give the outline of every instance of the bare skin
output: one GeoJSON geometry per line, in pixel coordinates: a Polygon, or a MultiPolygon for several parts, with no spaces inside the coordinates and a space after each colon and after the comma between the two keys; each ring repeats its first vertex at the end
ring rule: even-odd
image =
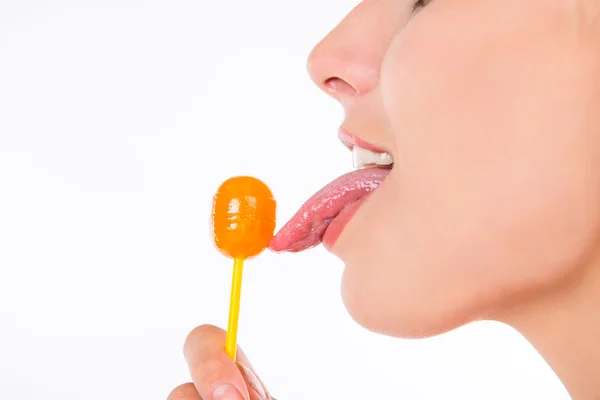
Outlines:
{"type": "MultiPolygon", "coordinates": [[[[521,332],[542,354],[575,400],[600,399],[600,317],[597,311],[600,296],[600,0],[436,0],[432,1],[364,0],[312,52],[307,66],[316,85],[342,104],[346,112],[343,128],[394,155],[395,167],[380,187],[367,199],[330,251],[345,262],[342,295],[349,313],[360,324],[373,331],[402,338],[424,337],[439,334],[476,320],[489,319],[504,322],[521,332]]],[[[221,400],[212,391],[223,383],[231,383],[243,399],[269,398],[248,390],[247,381],[258,382],[251,368],[243,373],[223,353],[224,333],[216,327],[199,327],[186,342],[186,356],[194,382],[176,389],[169,399],[221,400]]]]}

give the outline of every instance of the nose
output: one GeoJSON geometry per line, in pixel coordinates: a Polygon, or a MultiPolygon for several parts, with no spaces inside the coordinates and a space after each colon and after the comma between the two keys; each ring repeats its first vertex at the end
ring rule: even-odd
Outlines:
{"type": "Polygon", "coordinates": [[[308,58],[307,67],[312,80],[325,92],[342,102],[347,101],[371,91],[376,87],[379,79],[380,66],[386,51],[386,44],[381,25],[378,24],[377,14],[367,2],[363,2],[358,6],[334,29],[315,47],[308,58]]]}
{"type": "Polygon", "coordinates": [[[379,75],[376,66],[366,62],[365,57],[356,53],[356,49],[333,46],[328,37],[313,50],[308,60],[308,69],[311,79],[326,93],[339,100],[350,98],[370,92],[376,85],[379,75]]]}

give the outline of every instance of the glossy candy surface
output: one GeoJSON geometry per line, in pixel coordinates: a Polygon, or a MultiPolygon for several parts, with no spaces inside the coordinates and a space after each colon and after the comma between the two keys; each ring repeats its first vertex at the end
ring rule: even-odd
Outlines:
{"type": "Polygon", "coordinates": [[[255,178],[246,176],[242,176],[229,179],[222,184],[213,198],[212,223],[212,237],[217,248],[228,257],[247,259],[255,256],[262,252],[268,245],[270,240],[273,236],[276,224],[276,203],[270,190],[263,182],[255,178]]]}

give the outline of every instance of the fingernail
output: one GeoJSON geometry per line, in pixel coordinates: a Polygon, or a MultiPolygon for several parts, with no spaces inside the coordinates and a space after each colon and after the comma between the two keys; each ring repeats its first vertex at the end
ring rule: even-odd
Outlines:
{"type": "Polygon", "coordinates": [[[229,384],[222,384],[215,389],[212,396],[212,400],[243,400],[243,397],[235,387],[229,384]]]}
{"type": "Polygon", "coordinates": [[[247,384],[250,394],[250,400],[268,400],[269,398],[261,382],[256,375],[252,373],[250,369],[242,364],[237,363],[238,368],[242,374],[247,384]]]}

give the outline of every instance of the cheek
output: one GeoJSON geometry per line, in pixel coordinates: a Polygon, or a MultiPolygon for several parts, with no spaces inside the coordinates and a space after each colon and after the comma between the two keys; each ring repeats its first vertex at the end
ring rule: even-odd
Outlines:
{"type": "MultiPolygon", "coordinates": [[[[522,54],[500,46],[490,55],[488,45],[462,38],[453,43],[447,34],[444,41],[421,43],[416,51],[408,33],[391,44],[382,72],[382,85],[385,105],[398,146],[395,168],[390,177],[370,198],[348,228],[361,233],[340,238],[347,266],[344,277],[343,294],[348,309],[360,323],[377,331],[405,336],[418,336],[438,333],[479,317],[525,291],[547,286],[573,272],[590,257],[598,239],[600,192],[600,143],[595,131],[596,117],[581,110],[590,110],[589,85],[578,67],[561,64],[569,49],[535,51],[535,43],[522,54]],[[450,48],[462,57],[448,59],[444,48],[450,48]],[[352,238],[361,236],[364,242],[354,244],[352,238]]],[[[465,37],[476,37],[475,32],[463,32],[465,37]]]]}

